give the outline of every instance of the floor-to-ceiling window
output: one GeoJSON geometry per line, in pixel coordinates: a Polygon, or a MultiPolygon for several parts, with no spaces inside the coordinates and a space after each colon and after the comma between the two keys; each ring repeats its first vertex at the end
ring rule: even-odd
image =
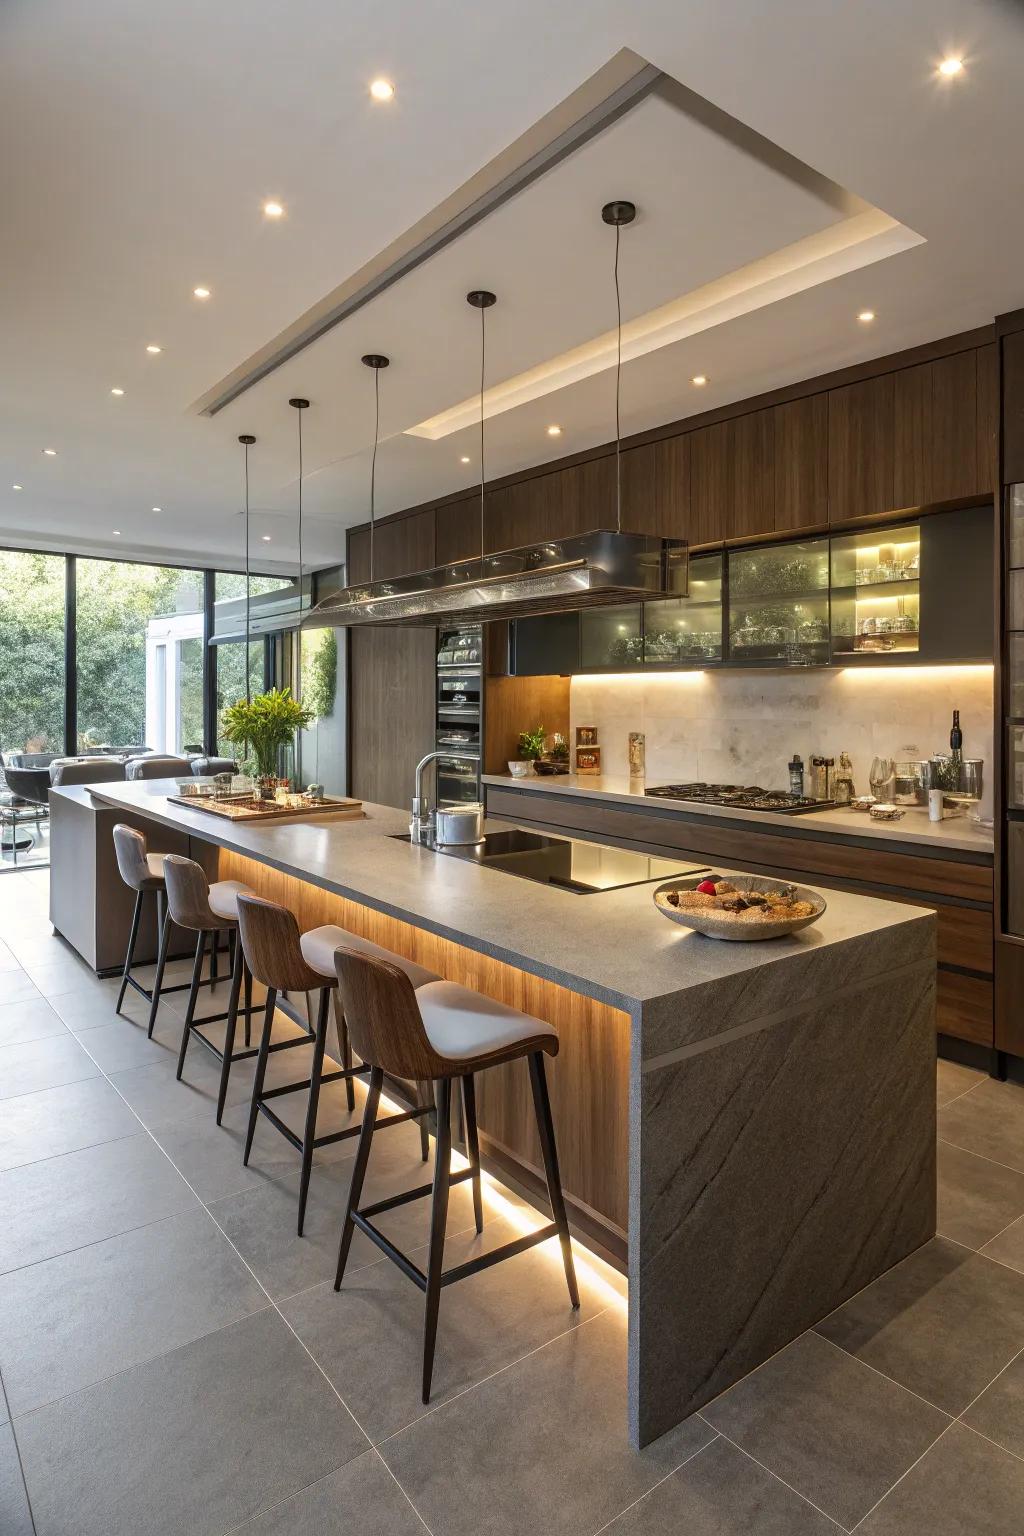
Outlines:
{"type": "Polygon", "coordinates": [[[76,576],[77,746],[148,746],[156,752],[174,754],[203,744],[203,576],[201,571],[104,560],[78,559],[76,576]]]}
{"type": "Polygon", "coordinates": [[[63,556],[0,549],[0,753],[57,754],[64,750],[65,672],[65,599],[66,563],[63,556]]]}
{"type": "MultiPolygon", "coordinates": [[[[219,723],[223,709],[246,695],[260,693],[268,682],[273,682],[273,676],[267,677],[265,669],[265,641],[262,633],[255,635],[247,646],[244,637],[215,646],[216,684],[217,752],[233,757],[239,749],[221,737],[219,723]],[[248,655],[248,691],[246,683],[247,651],[248,655]]],[[[217,604],[230,607],[236,621],[244,625],[244,602],[247,582],[244,573],[218,572],[214,576],[215,631],[221,627],[217,619],[217,604]]],[[[294,584],[286,577],[250,575],[250,599],[290,587],[294,584]]]]}

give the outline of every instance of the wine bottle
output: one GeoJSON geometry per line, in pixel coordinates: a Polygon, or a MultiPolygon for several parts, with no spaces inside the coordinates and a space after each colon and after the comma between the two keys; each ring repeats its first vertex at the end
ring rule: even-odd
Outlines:
{"type": "Polygon", "coordinates": [[[960,715],[958,709],[954,709],[952,728],[950,734],[950,743],[951,751],[955,754],[962,753],[962,747],[963,743],[962,732],[960,725],[960,715]]]}
{"type": "Polygon", "coordinates": [[[950,734],[951,762],[951,774],[954,792],[960,790],[963,785],[962,731],[960,725],[959,710],[955,709],[953,713],[953,722],[950,734]]]}

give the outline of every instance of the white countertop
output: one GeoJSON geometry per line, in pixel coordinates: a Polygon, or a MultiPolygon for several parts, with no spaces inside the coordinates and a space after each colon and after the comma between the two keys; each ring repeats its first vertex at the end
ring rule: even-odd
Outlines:
{"type": "Polygon", "coordinates": [[[951,817],[938,823],[929,822],[926,808],[909,807],[898,822],[874,822],[868,814],[847,809],[827,809],[793,816],[782,813],[746,810],[645,796],[643,782],[622,777],[578,775],[513,777],[511,775],[482,775],[483,784],[550,795],[568,795],[634,805],[641,804],[662,814],[709,817],[742,821],[748,825],[781,828],[793,834],[824,833],[833,838],[869,839],[894,845],[924,845],[933,849],[966,852],[993,857],[993,830],[980,827],[966,816],[951,817]]]}

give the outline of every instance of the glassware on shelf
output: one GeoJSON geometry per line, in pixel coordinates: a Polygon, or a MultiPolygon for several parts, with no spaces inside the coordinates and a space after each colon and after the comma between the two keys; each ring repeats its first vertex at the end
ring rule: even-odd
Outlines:
{"type": "Polygon", "coordinates": [[[920,576],[920,528],[917,523],[879,532],[866,532],[833,538],[831,551],[832,615],[832,645],[833,655],[915,653],[919,650],[920,576]]]}
{"type": "Polygon", "coordinates": [[[894,791],[894,764],[892,759],[877,756],[873,758],[869,774],[869,784],[871,792],[877,801],[891,801],[894,791]]]}
{"type": "Polygon", "coordinates": [[[730,651],[734,660],[804,665],[828,661],[829,645],[829,540],[819,539],[728,552],[728,574],[730,651]]]}
{"type": "Polygon", "coordinates": [[[652,602],[644,605],[644,659],[647,664],[666,665],[691,663],[697,665],[722,660],[722,554],[694,555],[689,564],[689,593],[687,597],[652,602]]]}

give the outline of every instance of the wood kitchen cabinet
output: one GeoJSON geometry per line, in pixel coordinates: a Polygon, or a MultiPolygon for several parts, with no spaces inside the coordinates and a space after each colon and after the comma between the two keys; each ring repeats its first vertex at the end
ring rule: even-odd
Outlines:
{"type": "Polygon", "coordinates": [[[1004,484],[1024,482],[1024,330],[1005,335],[1002,342],[1003,387],[1002,391],[1003,475],[1004,484]]]}
{"type": "Polygon", "coordinates": [[[828,478],[829,522],[835,523],[858,517],[889,512],[895,507],[895,478],[894,375],[889,373],[828,391],[828,478]]]}
{"type": "Polygon", "coordinates": [[[439,565],[479,555],[480,546],[480,516],[479,495],[473,496],[437,507],[435,517],[435,561],[439,565]]]}
{"type": "Polygon", "coordinates": [[[690,434],[681,434],[622,452],[622,526],[625,531],[644,533],[666,538],[681,538],[694,541],[691,499],[690,434]]]}
{"type": "MultiPolygon", "coordinates": [[[[375,579],[385,579],[431,568],[434,563],[434,511],[429,510],[377,525],[374,534],[373,575],[375,579]]],[[[370,532],[367,527],[350,532],[348,539],[349,582],[360,582],[370,580],[370,532]]]]}
{"type": "Polygon", "coordinates": [[[828,523],[828,396],[820,393],[774,407],[774,531],[784,533],[808,528],[825,527],[828,523]]]}
{"type": "Polygon", "coordinates": [[[976,348],[894,373],[894,507],[901,508],[929,505],[981,493],[986,489],[984,467],[979,465],[978,398],[978,365],[976,348]]]}
{"type": "Polygon", "coordinates": [[[775,417],[772,409],[763,409],[697,430],[690,435],[692,543],[704,544],[774,532],[775,482],[775,417]]]}
{"type": "Polygon", "coordinates": [[[498,551],[568,536],[594,526],[585,497],[592,501],[601,484],[601,476],[595,465],[602,461],[593,461],[590,465],[574,466],[540,475],[489,491],[486,499],[485,532],[488,551],[498,551]]]}

